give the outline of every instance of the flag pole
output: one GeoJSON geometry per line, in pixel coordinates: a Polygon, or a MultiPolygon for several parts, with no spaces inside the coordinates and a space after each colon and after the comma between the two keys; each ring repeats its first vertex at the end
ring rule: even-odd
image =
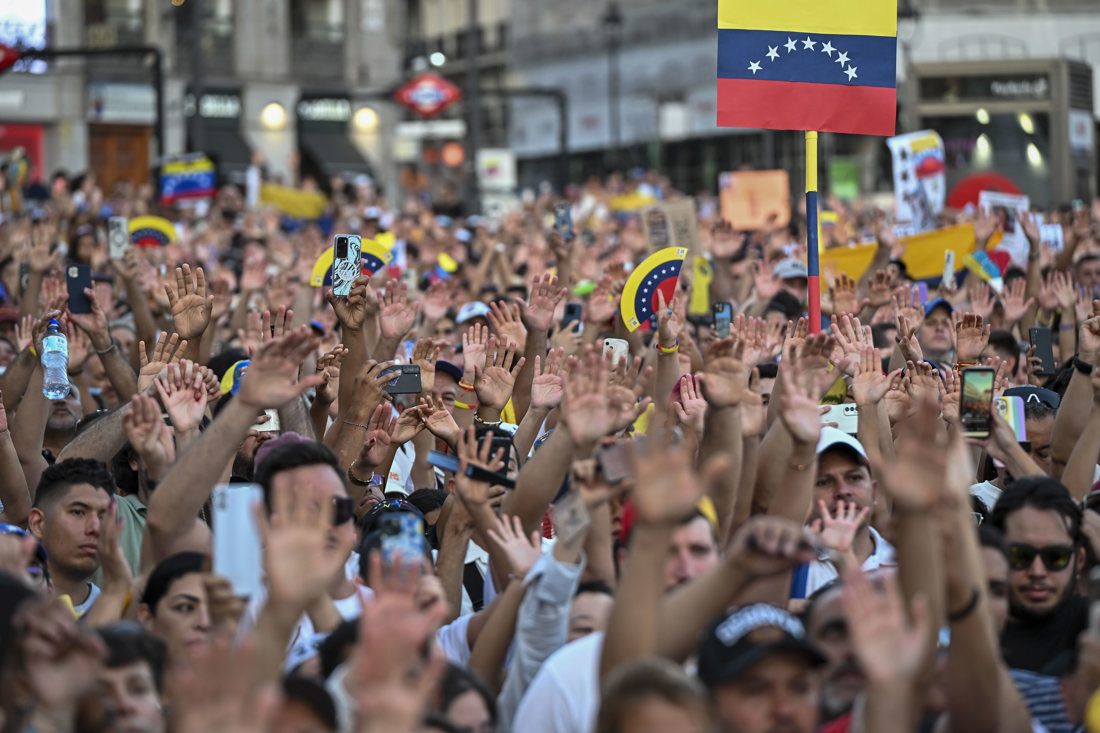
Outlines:
{"type": "Polygon", "coordinates": [[[818,333],[821,328],[821,312],[820,301],[818,205],[817,184],[818,180],[817,155],[818,131],[805,131],[806,154],[806,189],[807,251],[808,294],[808,306],[809,334],[818,333]]]}

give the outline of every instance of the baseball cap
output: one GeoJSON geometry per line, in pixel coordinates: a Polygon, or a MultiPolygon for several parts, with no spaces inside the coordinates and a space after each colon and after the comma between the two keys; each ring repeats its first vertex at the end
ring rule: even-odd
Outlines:
{"type": "Polygon", "coordinates": [[[954,312],[954,306],[946,299],[941,297],[937,297],[926,304],[924,311],[924,315],[927,317],[935,308],[940,307],[946,308],[949,314],[954,312]]]}
{"type": "Polygon", "coordinates": [[[364,212],[364,220],[380,220],[383,214],[381,209],[377,207],[372,206],[366,208],[364,212]]]}
{"type": "Polygon", "coordinates": [[[1017,396],[1022,398],[1025,404],[1032,401],[1037,401],[1053,409],[1059,408],[1061,396],[1053,390],[1027,385],[1008,388],[1004,392],[1004,397],[1017,396]]]}
{"type": "Polygon", "coordinates": [[[474,318],[481,317],[486,319],[490,311],[489,307],[484,303],[479,301],[475,301],[463,305],[459,310],[456,317],[456,324],[462,324],[474,318]]]}
{"type": "Polygon", "coordinates": [[[805,263],[796,259],[791,258],[780,261],[775,267],[774,272],[775,276],[782,279],[808,278],[808,271],[805,263]]]}
{"type": "Polygon", "coordinates": [[[697,673],[702,682],[712,688],[732,680],[768,656],[780,652],[794,653],[804,657],[813,668],[825,664],[826,658],[807,640],[803,624],[787,611],[768,604],[759,603],[726,612],[714,621],[702,635],[697,654],[698,658],[697,673]]]}
{"type": "Polygon", "coordinates": [[[456,365],[450,362],[440,360],[436,362],[435,366],[437,374],[441,372],[453,378],[456,382],[460,382],[462,380],[463,370],[456,365]]]}
{"type": "Polygon", "coordinates": [[[832,449],[845,449],[856,454],[858,461],[869,466],[869,460],[866,452],[860,441],[851,435],[831,426],[823,426],[816,450],[817,457],[832,449]]]}
{"type": "Polygon", "coordinates": [[[423,513],[412,504],[404,499],[386,499],[370,507],[361,521],[361,529],[364,537],[379,528],[380,519],[384,514],[396,512],[407,512],[415,515],[427,526],[423,513]]]}

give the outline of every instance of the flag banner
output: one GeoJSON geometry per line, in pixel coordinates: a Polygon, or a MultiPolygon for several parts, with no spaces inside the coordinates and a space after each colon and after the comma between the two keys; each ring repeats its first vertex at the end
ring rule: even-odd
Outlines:
{"type": "Polygon", "coordinates": [[[204,154],[194,154],[166,160],[160,168],[160,191],[161,203],[167,207],[181,201],[211,198],[216,194],[216,179],[215,166],[209,157],[204,154]]]}
{"type": "Polygon", "coordinates": [[[302,191],[288,187],[264,183],[261,188],[260,199],[263,204],[273,206],[286,216],[290,218],[309,221],[319,219],[324,212],[328,202],[324,194],[316,191],[302,191]]]}
{"type": "MultiPolygon", "coordinates": [[[[943,274],[944,254],[948,249],[955,252],[956,271],[963,267],[965,258],[972,253],[975,247],[975,237],[970,223],[923,232],[903,239],[905,251],[901,258],[913,280],[938,280],[943,274]]],[[[872,242],[853,246],[827,249],[821,253],[821,268],[824,276],[832,282],[841,272],[857,280],[863,275],[871,263],[878,245],[872,242]]]]}
{"type": "Polygon", "coordinates": [[[158,247],[163,246],[177,239],[177,232],[173,224],[165,218],[154,216],[141,216],[129,220],[129,231],[132,245],[139,247],[158,247]]]}
{"type": "Polygon", "coordinates": [[[717,125],[729,127],[804,130],[874,135],[894,135],[896,118],[896,86],[897,28],[896,3],[891,0],[835,0],[829,4],[816,0],[718,0],[717,125]]]}
{"type": "Polygon", "coordinates": [[[888,138],[886,142],[892,153],[895,197],[895,221],[912,227],[913,231],[925,231],[937,227],[946,197],[945,174],[945,151],[942,139],[936,131],[926,130],[888,138]]]}
{"type": "Polygon", "coordinates": [[[658,292],[663,295],[666,303],[670,303],[675,295],[680,271],[687,254],[686,248],[670,247],[651,254],[632,271],[625,285],[620,302],[620,309],[623,320],[628,330],[633,332],[646,322],[654,331],[656,327],[655,313],[658,307],[658,292]]]}

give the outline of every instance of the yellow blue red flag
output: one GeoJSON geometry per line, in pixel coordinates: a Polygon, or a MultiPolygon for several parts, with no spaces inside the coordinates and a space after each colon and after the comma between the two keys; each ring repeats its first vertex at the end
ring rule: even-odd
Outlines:
{"type": "Polygon", "coordinates": [[[896,116],[897,0],[718,0],[718,91],[717,122],[718,126],[819,131],[876,135],[894,135],[896,116]]]}

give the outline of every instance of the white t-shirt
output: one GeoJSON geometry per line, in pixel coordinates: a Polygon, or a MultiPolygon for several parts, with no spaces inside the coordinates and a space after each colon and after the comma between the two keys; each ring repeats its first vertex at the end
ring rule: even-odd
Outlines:
{"type": "MultiPolygon", "coordinates": [[[[874,546],[874,550],[862,564],[862,571],[867,572],[887,566],[893,566],[897,564],[894,547],[883,538],[873,527],[868,527],[874,546]]],[[[838,577],[838,573],[834,564],[828,560],[820,559],[809,563],[804,596],[791,596],[807,598],[820,588],[838,577]]]]}
{"type": "Polygon", "coordinates": [[[599,677],[599,665],[604,634],[600,632],[586,636],[561,648],[545,661],[520,702],[510,729],[527,733],[588,733],[594,726],[600,706],[599,677]]]}

